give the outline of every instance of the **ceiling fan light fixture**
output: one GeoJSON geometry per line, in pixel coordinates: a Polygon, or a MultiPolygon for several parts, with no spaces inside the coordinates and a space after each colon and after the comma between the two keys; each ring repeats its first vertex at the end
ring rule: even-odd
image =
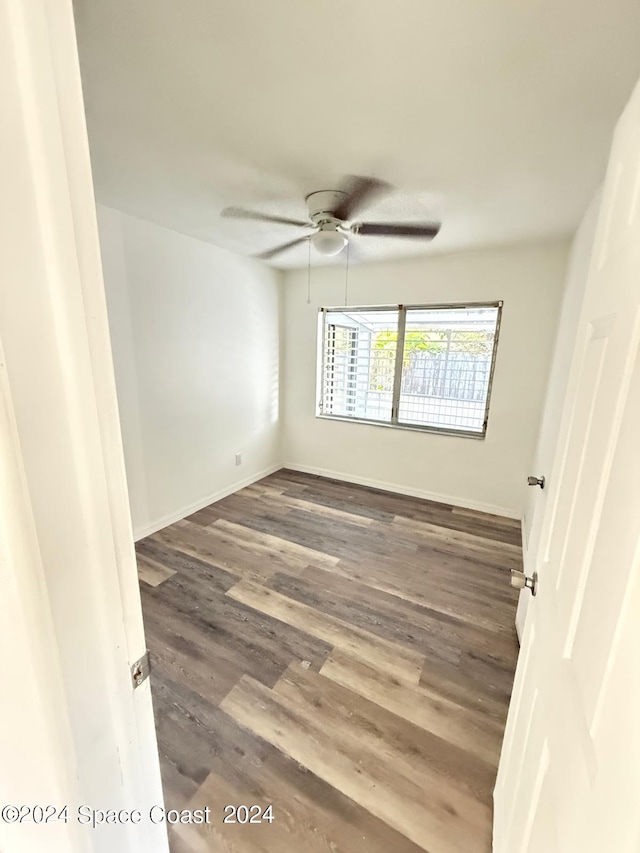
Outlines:
{"type": "Polygon", "coordinates": [[[349,237],[356,234],[365,237],[415,239],[429,241],[436,237],[441,227],[439,222],[354,222],[355,215],[383,191],[391,189],[388,184],[372,177],[352,176],[342,190],[321,190],[313,192],[306,196],[309,218],[305,221],[237,207],[224,208],[222,216],[240,219],[256,220],[297,227],[318,229],[312,236],[305,235],[255,255],[259,259],[267,261],[297,246],[307,245],[309,252],[312,243],[319,254],[329,257],[337,255],[349,246],[349,237]]]}
{"type": "Polygon", "coordinates": [[[314,247],[320,254],[327,256],[333,256],[339,254],[345,247],[348,241],[346,236],[338,231],[334,228],[322,229],[312,235],[311,240],[314,247]]]}

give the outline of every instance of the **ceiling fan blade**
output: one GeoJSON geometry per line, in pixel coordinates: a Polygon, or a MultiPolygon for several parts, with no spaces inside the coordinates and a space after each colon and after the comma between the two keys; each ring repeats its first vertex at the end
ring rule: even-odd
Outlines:
{"type": "Polygon", "coordinates": [[[234,218],[250,220],[256,220],[300,227],[312,227],[313,223],[282,217],[274,216],[256,211],[252,211],[237,207],[227,207],[221,212],[221,216],[228,218],[234,218]]]}
{"type": "Polygon", "coordinates": [[[353,225],[351,230],[356,234],[368,236],[384,236],[425,239],[433,239],[438,233],[441,227],[439,223],[358,223],[353,225]]]}
{"type": "Polygon", "coordinates": [[[299,244],[307,242],[310,238],[308,237],[301,237],[294,240],[256,255],[254,257],[261,260],[268,260],[281,253],[299,244]]]}
{"type": "Polygon", "coordinates": [[[391,187],[387,183],[371,177],[353,176],[346,179],[342,192],[347,195],[333,213],[338,220],[350,220],[356,212],[369,204],[378,196],[388,191],[391,187]]]}

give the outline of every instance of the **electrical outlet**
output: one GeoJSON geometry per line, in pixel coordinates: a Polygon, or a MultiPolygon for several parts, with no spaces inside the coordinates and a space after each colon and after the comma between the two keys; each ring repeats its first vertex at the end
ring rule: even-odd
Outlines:
{"type": "Polygon", "coordinates": [[[242,453],[236,453],[235,456],[235,465],[238,466],[242,464],[242,453]]]}

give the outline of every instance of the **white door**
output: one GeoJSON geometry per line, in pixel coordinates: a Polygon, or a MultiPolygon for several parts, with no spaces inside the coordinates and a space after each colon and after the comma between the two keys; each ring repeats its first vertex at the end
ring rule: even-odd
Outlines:
{"type": "Polygon", "coordinates": [[[636,853],[640,850],[640,214],[640,85],[620,120],[614,139],[553,468],[537,560],[539,588],[529,607],[495,793],[494,851],[500,853],[636,853]]]}
{"type": "Polygon", "coordinates": [[[130,667],[145,649],[111,355],[71,0],[0,0],[0,290],[0,807],[0,849],[5,853],[64,851],[68,853],[162,853],[168,849],[166,827],[149,819],[150,806],[163,804],[149,681],[134,690],[130,667]],[[124,810],[115,824],[87,825],[77,808],[124,810]]]}

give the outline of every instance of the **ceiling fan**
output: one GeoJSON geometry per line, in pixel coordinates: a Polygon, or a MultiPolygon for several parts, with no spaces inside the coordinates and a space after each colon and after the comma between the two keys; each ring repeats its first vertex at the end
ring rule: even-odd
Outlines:
{"type": "Polygon", "coordinates": [[[339,254],[346,246],[350,235],[409,238],[431,240],[437,235],[441,227],[439,223],[387,223],[353,222],[354,215],[380,195],[392,189],[386,183],[370,177],[355,176],[349,179],[342,190],[317,191],[310,194],[305,199],[309,213],[309,220],[305,221],[270,215],[237,207],[229,207],[223,210],[221,215],[225,217],[273,222],[306,229],[313,228],[315,232],[298,238],[257,255],[259,259],[268,260],[283,252],[309,240],[320,254],[330,256],[339,254]]]}

